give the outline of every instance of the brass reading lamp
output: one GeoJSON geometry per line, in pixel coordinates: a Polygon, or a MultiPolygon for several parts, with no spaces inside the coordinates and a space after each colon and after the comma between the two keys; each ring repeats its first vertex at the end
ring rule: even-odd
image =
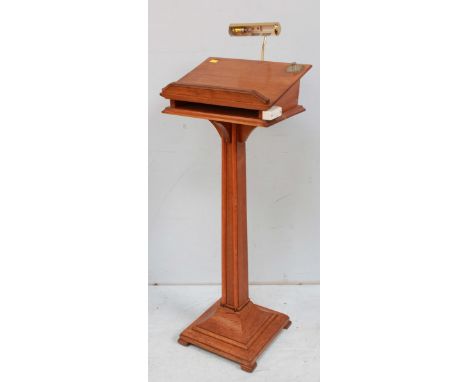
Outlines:
{"type": "Polygon", "coordinates": [[[254,23],[230,24],[229,29],[229,34],[232,36],[263,36],[263,41],[261,51],[261,60],[264,61],[264,56],[265,50],[266,40],[268,36],[278,36],[281,31],[281,26],[279,22],[267,22],[265,23],[254,23]]]}

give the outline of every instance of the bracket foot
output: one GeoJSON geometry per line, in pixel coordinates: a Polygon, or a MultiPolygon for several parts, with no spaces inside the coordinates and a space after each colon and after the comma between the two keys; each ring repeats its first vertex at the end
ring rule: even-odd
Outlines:
{"type": "Polygon", "coordinates": [[[240,366],[242,370],[251,373],[257,366],[257,362],[256,362],[252,364],[241,364],[240,366]]]}
{"type": "Polygon", "coordinates": [[[186,347],[190,345],[191,344],[187,342],[180,338],[179,337],[178,342],[179,344],[186,347]]]}

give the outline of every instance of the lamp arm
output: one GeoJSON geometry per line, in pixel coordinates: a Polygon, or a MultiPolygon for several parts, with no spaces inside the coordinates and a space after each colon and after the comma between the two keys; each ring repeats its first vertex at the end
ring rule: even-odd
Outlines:
{"type": "Polygon", "coordinates": [[[263,35],[263,41],[261,51],[261,61],[264,61],[265,49],[267,38],[266,34],[264,37],[263,35]]]}

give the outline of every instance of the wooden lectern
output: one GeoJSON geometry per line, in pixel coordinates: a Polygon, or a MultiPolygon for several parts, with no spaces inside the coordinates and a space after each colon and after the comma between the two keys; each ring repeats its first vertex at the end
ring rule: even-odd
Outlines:
{"type": "Polygon", "coordinates": [[[256,366],[256,360],[266,347],[283,328],[287,329],[292,324],[287,315],[256,305],[249,299],[248,280],[247,209],[246,196],[246,140],[256,127],[268,127],[306,110],[298,102],[300,78],[312,67],[307,65],[210,57],[178,81],[170,84],[163,89],[161,95],[171,101],[163,113],[209,120],[217,130],[222,139],[222,297],[186,329],[180,334],[179,343],[186,346],[192,344],[239,363],[244,371],[252,372],[256,366]],[[264,111],[270,110],[274,106],[281,106],[282,114],[274,120],[264,120],[264,111]]]}

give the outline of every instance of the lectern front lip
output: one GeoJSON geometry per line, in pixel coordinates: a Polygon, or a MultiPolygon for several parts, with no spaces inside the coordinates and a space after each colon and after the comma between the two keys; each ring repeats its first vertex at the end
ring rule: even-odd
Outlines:
{"type": "Polygon", "coordinates": [[[255,110],[268,110],[271,104],[270,99],[256,90],[252,89],[235,88],[223,86],[209,85],[181,82],[173,82],[164,88],[161,93],[161,96],[167,99],[178,101],[182,101],[202,103],[211,105],[215,105],[255,110]]]}
{"type": "Polygon", "coordinates": [[[174,82],[170,84],[163,89],[163,93],[172,87],[189,88],[195,89],[206,90],[224,91],[232,93],[237,93],[242,94],[251,95],[258,99],[258,101],[268,105],[270,103],[270,99],[256,90],[252,89],[235,88],[223,86],[210,85],[206,85],[194,83],[180,81],[178,82],[174,82]]]}

